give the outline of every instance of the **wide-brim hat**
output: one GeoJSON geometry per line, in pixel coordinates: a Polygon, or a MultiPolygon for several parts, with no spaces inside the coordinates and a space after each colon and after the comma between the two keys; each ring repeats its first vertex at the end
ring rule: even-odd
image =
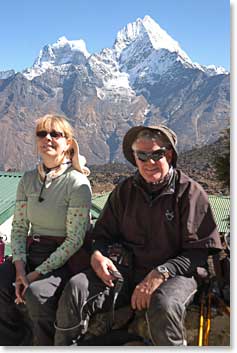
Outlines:
{"type": "Polygon", "coordinates": [[[159,125],[155,126],[137,126],[133,127],[130,129],[128,131],[125,135],[123,141],[123,152],[126,159],[136,167],[136,163],[134,155],[132,148],[132,145],[140,132],[145,130],[160,131],[167,139],[170,143],[172,147],[174,152],[173,154],[172,163],[171,163],[175,168],[177,162],[178,154],[176,147],[177,143],[177,136],[174,131],[164,125],[159,125]]]}

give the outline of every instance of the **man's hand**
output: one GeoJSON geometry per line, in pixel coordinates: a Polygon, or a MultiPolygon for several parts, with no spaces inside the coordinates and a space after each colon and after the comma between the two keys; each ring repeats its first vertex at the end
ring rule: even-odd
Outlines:
{"type": "Polygon", "coordinates": [[[109,272],[110,270],[114,271],[118,271],[114,264],[113,263],[110,259],[102,255],[103,254],[99,251],[97,250],[92,254],[91,259],[91,265],[94,271],[95,271],[97,275],[107,286],[112,287],[114,286],[113,281],[114,277],[109,272]]]}
{"type": "Polygon", "coordinates": [[[164,282],[164,278],[156,270],[152,270],[144,279],[144,280],[137,285],[134,290],[132,296],[131,301],[131,305],[134,310],[141,310],[149,308],[151,297],[153,292],[164,282]]]}

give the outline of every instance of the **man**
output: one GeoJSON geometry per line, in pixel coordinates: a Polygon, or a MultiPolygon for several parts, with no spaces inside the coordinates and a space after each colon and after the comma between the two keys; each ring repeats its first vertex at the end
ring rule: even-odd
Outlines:
{"type": "Polygon", "coordinates": [[[72,278],[66,287],[60,301],[57,318],[56,344],[70,344],[70,340],[83,336],[87,330],[90,317],[97,312],[110,310],[113,301],[114,287],[112,271],[120,271],[124,278],[124,285],[118,297],[118,306],[130,303],[133,310],[146,310],[146,318],[151,340],[154,345],[167,346],[172,345],[177,346],[185,344],[184,319],[187,307],[191,302],[197,289],[197,268],[206,266],[208,254],[221,250],[221,243],[206,194],[200,185],[180,171],[176,170],[177,154],[176,146],[177,138],[175,133],[164,125],[150,127],[140,126],[131,128],[126,134],[123,141],[123,151],[127,160],[137,167],[137,172],[119,184],[111,194],[94,228],[93,235],[95,241],[91,258],[91,269],[72,278]],[[132,267],[115,263],[108,250],[114,243],[123,245],[132,256],[132,267]]]}

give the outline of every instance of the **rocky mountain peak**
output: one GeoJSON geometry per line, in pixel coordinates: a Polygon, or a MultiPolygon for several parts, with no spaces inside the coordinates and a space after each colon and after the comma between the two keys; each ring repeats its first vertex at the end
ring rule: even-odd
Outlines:
{"type": "Polygon", "coordinates": [[[5,70],[7,71],[3,71],[1,72],[0,70],[0,79],[6,79],[14,75],[15,75],[15,70],[5,70]]]}
{"type": "Polygon", "coordinates": [[[31,167],[35,160],[34,147],[29,155],[29,146],[33,147],[33,139],[31,132],[36,118],[48,112],[66,115],[75,129],[75,135],[80,143],[81,152],[85,155],[89,164],[98,164],[123,160],[121,144],[124,134],[131,126],[144,124],[149,125],[165,124],[176,131],[183,151],[196,146],[202,146],[218,139],[220,131],[229,124],[230,106],[230,93],[229,76],[224,69],[213,66],[208,67],[193,63],[174,40],[148,15],[129,24],[120,31],[112,48],[104,48],[100,53],[88,54],[84,40],[69,41],[66,37],[59,38],[56,43],[44,45],[33,66],[17,74],[0,72],[0,139],[1,143],[0,158],[1,169],[15,168],[22,170],[31,167]]]}
{"type": "Polygon", "coordinates": [[[91,54],[87,51],[85,42],[81,39],[77,40],[68,40],[65,36],[61,36],[55,43],[46,45],[40,50],[39,54],[34,63],[32,68],[24,70],[24,74],[28,79],[32,79],[37,76],[41,75],[46,70],[58,66],[68,64],[78,65],[86,63],[87,59],[91,54]]]}
{"type": "Polygon", "coordinates": [[[42,50],[41,49],[39,55],[35,61],[33,67],[38,66],[44,66],[45,64],[60,65],[69,63],[76,64],[80,64],[82,59],[84,58],[84,62],[90,55],[88,51],[87,51],[85,42],[82,39],[69,41],[65,36],[61,36],[55,43],[51,45],[49,44],[44,46],[42,50]]]}
{"type": "Polygon", "coordinates": [[[191,62],[191,60],[188,56],[180,47],[177,41],[176,41],[164,30],[148,15],[143,18],[143,19],[139,18],[134,22],[129,24],[120,31],[118,32],[114,47],[117,57],[119,57],[124,50],[134,42],[143,42],[146,47],[149,41],[151,47],[156,50],[165,49],[172,53],[174,52],[178,54],[185,60],[191,62]]]}

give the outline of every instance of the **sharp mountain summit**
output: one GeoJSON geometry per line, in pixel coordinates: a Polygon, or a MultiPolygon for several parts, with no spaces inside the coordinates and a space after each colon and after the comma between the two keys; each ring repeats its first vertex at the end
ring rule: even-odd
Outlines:
{"type": "Polygon", "coordinates": [[[37,159],[34,137],[35,119],[47,113],[55,113],[66,115],[73,126],[79,143],[81,153],[85,155],[89,164],[103,164],[109,162],[124,161],[121,148],[122,139],[126,131],[134,125],[142,124],[149,125],[163,123],[175,130],[178,136],[180,151],[212,143],[219,138],[221,130],[229,126],[230,112],[230,75],[224,68],[193,63],[189,56],[181,49],[177,41],[172,38],[148,15],[128,25],[118,32],[112,48],[105,48],[99,53],[89,53],[82,39],[71,41],[64,37],[59,38],[56,43],[45,45],[40,51],[32,67],[17,73],[13,70],[0,73],[0,170],[14,169],[22,171],[33,167],[37,159]]]}

